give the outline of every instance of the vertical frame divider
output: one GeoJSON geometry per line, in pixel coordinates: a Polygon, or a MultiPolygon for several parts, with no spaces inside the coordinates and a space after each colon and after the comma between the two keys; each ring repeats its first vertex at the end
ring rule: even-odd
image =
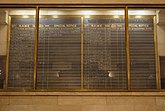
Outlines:
{"type": "Polygon", "coordinates": [[[156,86],[158,90],[161,90],[161,86],[160,83],[161,85],[160,80],[160,72],[159,68],[160,70],[159,61],[158,51],[157,38],[157,34],[156,21],[156,17],[155,15],[153,19],[154,21],[154,41],[155,53],[155,57],[156,71],[156,86]]]}
{"type": "Polygon", "coordinates": [[[9,66],[9,60],[10,46],[10,35],[11,21],[11,16],[8,16],[8,25],[9,23],[7,30],[7,52],[6,65],[6,72],[5,83],[4,88],[7,89],[8,87],[8,80],[9,66]]]}
{"type": "Polygon", "coordinates": [[[129,43],[129,32],[128,28],[129,30],[128,16],[128,6],[126,6],[125,9],[125,34],[126,48],[126,66],[127,80],[127,84],[128,86],[127,87],[129,91],[131,88],[131,82],[130,78],[131,80],[130,75],[130,56],[129,43]]]}
{"type": "Polygon", "coordinates": [[[84,85],[84,19],[85,18],[81,17],[81,90],[85,89],[84,88],[83,83],[84,85]]]}
{"type": "Polygon", "coordinates": [[[33,85],[34,91],[36,89],[37,75],[37,59],[38,45],[38,40],[39,26],[39,10],[38,6],[36,6],[36,10],[35,21],[35,33],[34,46],[34,85],[33,83],[34,87],[33,85]]]}

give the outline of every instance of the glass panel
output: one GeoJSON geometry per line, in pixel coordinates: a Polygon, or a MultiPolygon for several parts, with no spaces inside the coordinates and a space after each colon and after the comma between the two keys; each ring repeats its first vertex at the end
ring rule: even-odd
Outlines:
{"type": "Polygon", "coordinates": [[[67,10],[63,11],[64,10],[48,9],[41,9],[40,11],[41,13],[39,21],[40,25],[39,32],[38,51],[37,82],[37,88],[40,89],[49,89],[54,88],[58,89],[65,88],[80,88],[80,76],[81,68],[80,70],[81,64],[80,60],[81,56],[80,50],[81,48],[81,17],[75,16],[68,16],[64,14],[69,12],[67,10]],[[60,13],[62,13],[65,15],[56,15],[60,13]],[[47,15],[50,13],[52,15],[47,15]]]}
{"type": "Polygon", "coordinates": [[[165,89],[165,9],[160,9],[156,11],[157,13],[157,23],[156,21],[157,25],[157,34],[158,50],[158,54],[160,62],[160,68],[161,84],[161,88],[164,89],[165,89]]]}
{"type": "Polygon", "coordinates": [[[109,10],[97,10],[98,15],[93,16],[87,13],[87,14],[84,19],[84,87],[88,89],[126,89],[127,87],[126,65],[125,42],[125,27],[124,10],[117,10],[113,9],[109,10]],[[107,14],[106,16],[102,15],[103,16],[99,16],[102,14],[107,14]]]}
{"type": "Polygon", "coordinates": [[[165,89],[165,56],[160,56],[160,67],[161,81],[161,88],[164,89],[165,89]]]}
{"type": "Polygon", "coordinates": [[[6,10],[2,9],[0,9],[0,16],[1,14],[0,19],[0,89],[3,88],[4,88],[5,79],[6,75],[6,66],[7,50],[7,33],[8,21],[8,17],[7,19],[8,15],[8,12],[6,10]]]}
{"type": "Polygon", "coordinates": [[[0,90],[2,87],[3,89],[5,84],[3,83],[5,83],[6,71],[6,55],[0,55],[0,90]]]}
{"type": "Polygon", "coordinates": [[[154,30],[154,16],[156,15],[155,10],[129,10],[129,29],[130,47],[130,54],[131,72],[131,88],[144,89],[155,89],[156,87],[156,72],[155,57],[154,30]]]}
{"type": "Polygon", "coordinates": [[[8,84],[8,88],[32,88],[33,86],[33,71],[34,53],[34,42],[35,24],[35,9],[9,9],[8,11],[7,9],[8,15],[11,18],[10,23],[10,41],[9,60],[8,84]]]}

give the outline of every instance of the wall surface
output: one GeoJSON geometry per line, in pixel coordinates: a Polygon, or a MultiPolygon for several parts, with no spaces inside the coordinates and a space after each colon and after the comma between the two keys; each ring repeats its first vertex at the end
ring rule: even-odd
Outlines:
{"type": "Polygon", "coordinates": [[[159,25],[161,26],[157,26],[157,36],[158,48],[158,52],[159,56],[165,56],[165,25],[159,25]]]}
{"type": "Polygon", "coordinates": [[[7,25],[0,25],[0,55],[6,55],[7,45],[7,25]]]}
{"type": "Polygon", "coordinates": [[[57,95],[53,96],[49,95],[51,96],[0,96],[0,111],[164,111],[165,109],[165,97],[163,96],[156,96],[152,95],[148,96],[129,96],[125,95],[121,96],[104,96],[106,95],[100,96],[79,96],[68,96],[62,95],[64,96],[59,96],[57,95]]]}
{"type": "Polygon", "coordinates": [[[0,3],[44,3],[49,4],[47,3],[62,4],[165,4],[165,1],[163,0],[0,0],[0,3]]]}

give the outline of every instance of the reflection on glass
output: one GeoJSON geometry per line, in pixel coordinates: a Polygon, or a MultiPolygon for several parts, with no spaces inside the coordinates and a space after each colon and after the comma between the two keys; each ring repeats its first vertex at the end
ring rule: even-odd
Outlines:
{"type": "Polygon", "coordinates": [[[49,8],[45,8],[40,10],[40,15],[52,15],[50,16],[55,15],[80,15],[84,16],[99,15],[114,15],[112,16],[117,15],[124,15],[124,10],[120,9],[94,9],[96,8],[90,9],[87,8],[83,9],[85,8],[73,9],[68,9],[70,8],[66,9],[61,9],[49,8]]]}
{"type": "Polygon", "coordinates": [[[165,11],[164,9],[161,9],[156,11],[157,13],[157,34],[158,50],[158,54],[160,62],[160,72],[161,84],[161,88],[164,89],[165,89],[165,18],[164,20],[165,16],[165,11]]]}
{"type": "Polygon", "coordinates": [[[4,88],[5,79],[6,73],[6,60],[7,54],[6,56],[7,44],[7,33],[8,19],[7,20],[8,13],[4,10],[0,9],[0,16],[1,14],[0,23],[0,89],[3,88],[4,88]]]}
{"type": "Polygon", "coordinates": [[[131,88],[144,89],[155,89],[156,87],[156,73],[155,56],[155,52],[154,33],[154,15],[156,14],[154,10],[129,10],[129,25],[130,51],[131,72],[131,88]],[[134,14],[130,12],[135,12],[134,14]]]}
{"type": "Polygon", "coordinates": [[[81,65],[80,60],[81,55],[80,53],[81,47],[80,49],[81,43],[81,18],[79,17],[67,16],[58,16],[54,15],[48,16],[44,15],[40,15],[41,17],[39,20],[40,25],[39,32],[38,51],[37,82],[37,88],[40,89],[49,89],[54,88],[58,89],[65,88],[80,88],[80,78],[81,72],[80,74],[81,68],[80,70],[81,65]]]}
{"type": "MultiPolygon", "coordinates": [[[[100,16],[91,16],[88,18],[84,18],[84,87],[88,89],[126,89],[127,87],[126,67],[125,44],[125,27],[124,10],[120,10],[120,13],[115,13],[114,15],[100,16]],[[122,11],[122,16],[121,14],[122,11]]],[[[114,10],[113,10],[112,12],[118,12],[114,10]]],[[[98,13],[102,13],[101,11],[98,13]]]]}
{"type": "MultiPolygon", "coordinates": [[[[80,88],[81,78],[81,64],[83,64],[83,84],[85,89],[127,89],[127,84],[125,42],[125,25],[124,10],[118,9],[65,9],[45,8],[40,10],[38,51],[37,54],[38,61],[37,66],[37,89],[49,89],[54,88],[58,89],[62,88],[67,89],[76,88],[80,88]],[[83,41],[83,51],[80,49],[83,41]],[[83,52],[83,63],[81,60],[82,54],[83,52]]],[[[0,9],[0,15],[2,15],[0,22],[0,46],[0,89],[5,87],[6,70],[8,68],[8,88],[32,88],[34,84],[33,85],[34,44],[35,22],[35,9],[0,9]],[[9,52],[7,49],[7,41],[8,25],[10,30],[9,52]],[[6,68],[6,60],[8,61],[7,63],[8,67],[6,68]],[[11,18],[8,20],[8,15],[11,18]]],[[[155,56],[157,52],[155,49],[156,43],[154,39],[156,29],[157,29],[158,55],[160,58],[160,65],[161,87],[163,90],[165,87],[164,65],[165,49],[165,9],[153,9],[137,10],[129,9],[129,33],[131,73],[131,89],[156,89],[156,63],[157,57],[155,56]]]]}
{"type": "Polygon", "coordinates": [[[34,10],[32,9],[17,9],[10,9],[8,10],[7,10],[10,17],[10,34],[9,61],[8,66],[9,64],[8,75],[8,88],[33,88],[33,77],[34,71],[33,73],[34,53],[34,42],[35,24],[35,17],[34,19],[35,12],[35,8],[34,10]]]}

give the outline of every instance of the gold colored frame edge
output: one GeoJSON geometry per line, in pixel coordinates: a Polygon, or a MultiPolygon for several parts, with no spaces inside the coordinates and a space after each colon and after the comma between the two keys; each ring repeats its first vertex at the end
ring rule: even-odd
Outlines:
{"type": "Polygon", "coordinates": [[[61,88],[56,89],[50,88],[52,89],[34,89],[36,90],[30,89],[23,89],[15,88],[17,89],[11,88],[9,89],[0,89],[0,92],[160,92],[160,90],[154,89],[133,89],[129,90],[125,89],[82,89],[84,90],[71,88],[65,89],[59,89],[61,88]]]}
{"type": "Polygon", "coordinates": [[[81,17],[81,90],[85,89],[84,88],[84,19],[85,18],[81,17]]]}
{"type": "Polygon", "coordinates": [[[30,3],[24,2],[26,3],[0,3],[0,7],[4,7],[11,8],[9,7],[16,8],[27,8],[25,7],[36,8],[34,7],[39,6],[41,8],[50,8],[54,7],[59,8],[63,7],[66,8],[92,8],[90,7],[95,8],[112,8],[121,7],[125,8],[125,6],[127,6],[131,8],[160,8],[158,7],[163,8],[165,7],[165,3],[105,3],[107,4],[103,3],[52,3],[54,2],[48,3],[30,3]]]}
{"type": "MultiPolygon", "coordinates": [[[[145,90],[141,89],[137,89],[137,90],[144,91],[149,91],[147,90],[152,91],[152,90],[155,91],[154,89],[143,89],[145,90]]],[[[136,8],[136,6],[138,7],[138,6],[136,4],[135,7],[134,6],[133,4],[133,7],[130,7],[128,8],[136,8]]],[[[108,89],[108,91],[113,91],[113,89],[111,90],[112,89],[108,89]]],[[[155,7],[153,7],[149,6],[149,8],[157,8],[155,7]]],[[[156,6],[160,8],[163,8],[158,6],[156,6]]],[[[162,88],[162,90],[160,89],[162,92],[163,90],[162,88]]],[[[135,90],[131,90],[129,91],[133,91],[135,90]]],[[[143,8],[141,7],[139,7],[139,8],[143,8]]],[[[10,45],[9,42],[8,45],[10,45]]],[[[157,89],[156,91],[158,91],[157,89]]],[[[132,6],[132,5],[131,4],[131,6],[132,6]]],[[[164,6],[163,7],[164,9],[164,6]]],[[[68,8],[68,7],[67,6],[67,8],[68,8]]],[[[101,7],[100,6],[100,8],[101,8],[101,7]]],[[[7,71],[7,70],[6,69],[6,71],[7,71]]],[[[160,79],[160,78],[159,77],[159,79],[160,79]]],[[[1,90],[0,89],[0,91],[1,91],[1,90]]],[[[97,91],[98,91],[98,90],[97,89],[97,91]]]]}
{"type": "Polygon", "coordinates": [[[155,58],[156,72],[156,85],[158,90],[161,90],[161,85],[160,76],[160,72],[159,59],[158,50],[157,37],[157,29],[156,20],[156,16],[153,17],[154,23],[154,42],[155,54],[155,58]]]}
{"type": "MultiPolygon", "coordinates": [[[[10,15],[11,18],[24,18],[20,15],[10,15]]],[[[35,18],[35,14],[34,16],[32,15],[27,15],[30,16],[26,18],[35,18]]]]}
{"type": "Polygon", "coordinates": [[[38,41],[39,27],[39,10],[38,6],[36,6],[36,10],[35,21],[35,36],[33,37],[35,37],[34,41],[35,39],[34,44],[34,80],[33,83],[34,81],[33,85],[34,91],[36,88],[37,74],[37,59],[38,45],[38,41]]]}
{"type": "Polygon", "coordinates": [[[125,9],[125,36],[126,50],[126,67],[127,79],[127,83],[128,87],[127,85],[128,91],[132,88],[131,87],[130,73],[130,58],[129,45],[129,30],[128,29],[129,27],[128,18],[129,20],[128,15],[128,6],[126,6],[125,9]]]}
{"type": "Polygon", "coordinates": [[[9,88],[8,87],[8,80],[9,66],[9,61],[10,47],[10,35],[11,21],[11,16],[8,16],[8,22],[7,35],[7,52],[6,65],[6,72],[5,85],[5,89],[9,88]]]}
{"type": "MultiPolygon", "coordinates": [[[[53,15],[40,15],[39,19],[40,18],[69,18],[67,17],[75,18],[81,18],[81,15],[57,15],[57,17],[53,17],[53,15]]],[[[56,15],[55,14],[55,16],[56,16],[56,15]]]]}

